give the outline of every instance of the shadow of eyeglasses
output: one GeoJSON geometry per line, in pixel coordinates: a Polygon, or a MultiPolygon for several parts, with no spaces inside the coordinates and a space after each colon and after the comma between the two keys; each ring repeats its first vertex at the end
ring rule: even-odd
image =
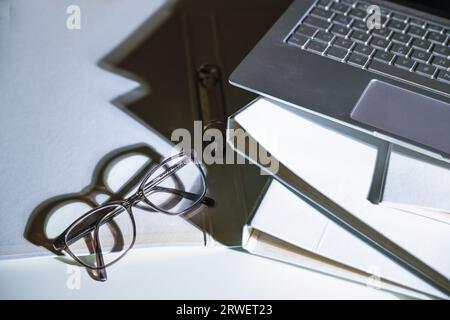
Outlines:
{"type": "MultiPolygon", "coordinates": [[[[43,202],[37,207],[33,211],[29,219],[24,233],[24,237],[33,244],[44,247],[55,255],[59,256],[58,259],[68,264],[79,265],[79,263],[71,259],[65,257],[62,251],[55,249],[53,245],[54,238],[50,238],[46,231],[49,220],[58,210],[59,215],[60,209],[72,203],[82,203],[92,208],[98,207],[100,204],[124,199],[127,195],[135,189],[151,168],[158,165],[163,160],[161,154],[157,153],[154,149],[145,144],[137,144],[114,150],[103,157],[96,166],[90,184],[84,188],[80,192],[65,194],[51,198],[43,202]],[[113,191],[107,180],[109,169],[113,167],[116,163],[123,159],[135,155],[145,156],[149,160],[143,165],[124,183],[116,190],[113,191]],[[96,199],[100,195],[108,196],[101,203],[96,199]]],[[[112,250],[120,250],[124,245],[124,241],[122,233],[120,229],[112,219],[106,224],[113,236],[114,243],[112,250]]],[[[96,270],[85,268],[92,278],[96,280],[100,280],[107,275],[103,269],[96,270]]],[[[95,252],[92,241],[87,236],[84,240],[88,249],[93,253],[95,252]]],[[[203,225],[194,220],[191,220],[191,216],[187,215],[184,218],[199,228],[203,230],[203,225]]],[[[146,211],[157,212],[149,206],[139,204],[135,207],[146,211]]],[[[175,179],[175,184],[181,184],[175,179]]]]}

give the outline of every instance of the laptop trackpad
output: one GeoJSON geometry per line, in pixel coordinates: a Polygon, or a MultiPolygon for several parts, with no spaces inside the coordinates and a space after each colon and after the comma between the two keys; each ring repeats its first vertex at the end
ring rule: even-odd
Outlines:
{"type": "Polygon", "coordinates": [[[438,150],[450,153],[450,104],[435,99],[377,80],[372,80],[366,88],[356,105],[351,114],[351,118],[361,122],[386,131],[393,134],[409,139],[438,150]]]}

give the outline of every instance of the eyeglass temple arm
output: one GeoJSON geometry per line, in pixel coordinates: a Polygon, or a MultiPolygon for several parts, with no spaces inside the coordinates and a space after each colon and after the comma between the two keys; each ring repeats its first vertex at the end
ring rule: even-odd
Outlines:
{"type": "Polygon", "coordinates": [[[101,247],[97,241],[94,241],[94,239],[91,234],[88,234],[85,238],[85,242],[91,254],[95,254],[97,266],[101,267],[101,268],[89,271],[94,272],[94,276],[98,279],[95,280],[102,281],[106,281],[107,277],[106,268],[102,267],[104,266],[104,261],[102,252],[101,247]]]}
{"type": "MultiPolygon", "coordinates": [[[[156,186],[152,188],[153,190],[171,193],[178,195],[189,200],[195,201],[198,199],[199,195],[197,194],[184,191],[175,189],[158,186],[156,186]]],[[[215,200],[206,196],[199,202],[209,207],[213,207],[215,204],[215,200]]]]}

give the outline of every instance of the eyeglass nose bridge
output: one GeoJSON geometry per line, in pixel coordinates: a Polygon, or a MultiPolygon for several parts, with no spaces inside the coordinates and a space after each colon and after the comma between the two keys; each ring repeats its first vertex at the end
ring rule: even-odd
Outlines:
{"type": "Polygon", "coordinates": [[[139,190],[139,191],[132,195],[126,199],[125,200],[125,205],[128,206],[132,206],[137,203],[143,200],[144,194],[142,190],[139,190]]]}

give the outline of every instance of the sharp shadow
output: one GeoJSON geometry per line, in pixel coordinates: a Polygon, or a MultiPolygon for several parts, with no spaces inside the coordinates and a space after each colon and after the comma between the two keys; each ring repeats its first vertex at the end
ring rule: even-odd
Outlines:
{"type": "MultiPolygon", "coordinates": [[[[123,76],[138,82],[140,86],[132,92],[127,93],[112,101],[115,106],[140,123],[165,139],[170,139],[172,132],[178,128],[185,128],[194,136],[193,122],[197,120],[202,120],[196,80],[196,70],[205,63],[217,65],[221,71],[226,113],[230,115],[255,98],[254,94],[230,85],[227,80],[231,73],[293,0],[172,0],[162,6],[158,12],[150,17],[128,38],[97,63],[100,68],[123,76]]],[[[230,246],[240,245],[242,227],[246,223],[247,217],[266,181],[266,177],[260,176],[257,168],[250,165],[208,165],[207,181],[213,197],[220,204],[209,226],[216,242],[230,246]]]]}
{"type": "MultiPolygon", "coordinates": [[[[169,0],[151,16],[127,39],[98,62],[99,67],[137,82],[139,86],[134,90],[116,98],[111,103],[150,130],[167,139],[175,128],[186,128],[192,132],[193,121],[201,119],[198,106],[193,72],[200,63],[208,62],[219,65],[222,71],[227,111],[230,115],[253,99],[256,95],[229,85],[226,79],[233,70],[293,0],[250,0],[243,2],[239,0],[169,0]],[[198,44],[195,50],[191,50],[190,44],[198,44]],[[216,43],[208,47],[205,43],[216,43]],[[191,59],[196,56],[199,60],[191,59]]],[[[267,178],[259,176],[259,169],[248,166],[232,167],[234,166],[208,166],[207,183],[220,206],[221,214],[214,212],[216,220],[207,222],[201,215],[194,213],[184,217],[192,224],[204,231],[205,236],[214,230],[214,240],[227,245],[239,245],[242,227],[248,216],[234,213],[233,207],[225,204],[233,202],[246,202],[242,206],[247,213],[256,200],[267,178]],[[238,182],[233,180],[238,175],[242,181],[238,182]]],[[[118,158],[135,153],[146,155],[155,164],[160,163],[162,156],[145,143],[115,150],[105,155],[95,168],[91,183],[80,191],[57,196],[44,201],[34,209],[27,223],[23,236],[30,242],[59,256],[59,260],[73,264],[77,264],[53,248],[52,239],[48,237],[45,231],[47,223],[56,210],[69,203],[81,202],[91,207],[99,206],[96,195],[107,195],[105,202],[122,199],[140,178],[137,174],[117,192],[109,190],[104,178],[106,168],[118,158]]]]}
{"type": "Polygon", "coordinates": [[[227,80],[230,74],[251,50],[290,4],[293,0],[169,0],[156,13],[151,16],[127,38],[98,62],[100,68],[133,80],[140,84],[138,88],[114,100],[113,104],[144,125],[169,139],[173,130],[182,127],[191,130],[193,120],[201,120],[196,87],[196,71],[202,64],[213,64],[218,66],[222,73],[226,107],[228,114],[232,114],[255,98],[255,94],[231,85],[227,80]]]}
{"type": "MultiPolygon", "coordinates": [[[[24,236],[27,240],[34,244],[45,248],[59,257],[59,260],[69,264],[79,265],[78,263],[71,259],[63,257],[63,253],[53,247],[53,242],[54,238],[50,238],[46,231],[48,222],[52,216],[61,208],[72,203],[83,203],[92,208],[94,208],[102,204],[123,199],[138,186],[149,170],[160,163],[163,160],[161,155],[152,148],[145,144],[138,144],[117,149],[104,156],[95,167],[91,181],[91,183],[80,191],[53,197],[43,202],[37,207],[33,211],[27,223],[24,236]],[[121,159],[136,155],[145,156],[148,160],[145,164],[140,167],[129,179],[122,184],[118,190],[112,190],[107,181],[107,176],[110,168],[121,159]],[[107,196],[100,201],[96,198],[100,195],[107,196]]],[[[121,240],[121,233],[118,227],[112,223],[107,223],[114,237],[115,244],[120,246],[121,240]]],[[[196,219],[194,215],[188,214],[182,217],[200,229],[204,231],[204,227],[201,219],[196,219]]],[[[153,209],[145,205],[138,205],[139,209],[148,211],[155,212],[153,209]]],[[[89,275],[95,279],[99,278],[97,272],[87,269],[89,275]]],[[[59,215],[65,212],[58,212],[59,215]]]]}

